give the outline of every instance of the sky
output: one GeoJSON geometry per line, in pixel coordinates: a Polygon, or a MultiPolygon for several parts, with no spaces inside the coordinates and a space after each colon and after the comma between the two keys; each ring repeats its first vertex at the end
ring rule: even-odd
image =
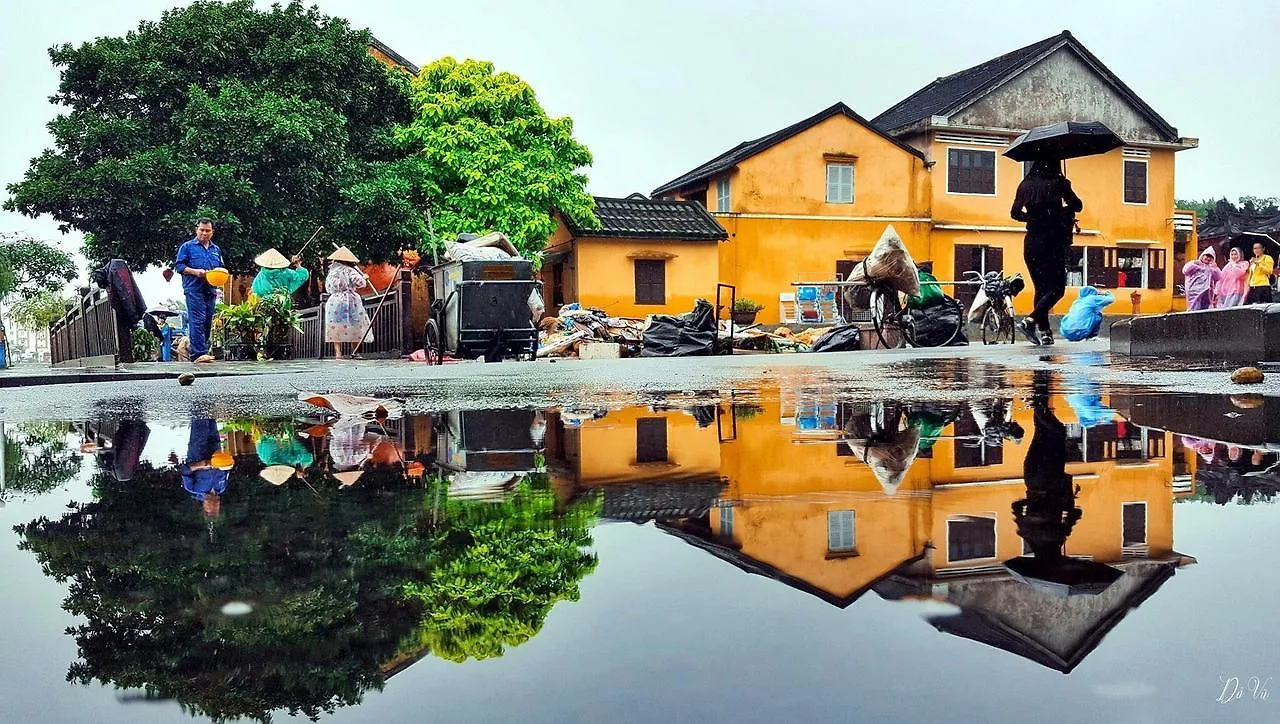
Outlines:
{"type": "MultiPolygon", "coordinates": [[[[1200,138],[1201,147],[1177,154],[1177,198],[1280,196],[1280,140],[1266,137],[1280,110],[1280,41],[1280,3],[1226,0],[1209,5],[1185,0],[1033,3],[972,0],[901,4],[855,0],[647,0],[643,3],[602,0],[427,0],[318,0],[322,12],[345,17],[420,66],[442,56],[484,59],[529,81],[550,115],[572,117],[577,138],[591,150],[590,192],[611,197],[649,191],[744,140],[768,134],[842,100],[868,119],[935,79],[1068,29],[1183,136],[1200,138]]],[[[0,186],[20,179],[30,160],[51,144],[44,125],[59,112],[48,100],[59,80],[45,53],[51,45],[121,35],[179,3],[172,0],[0,0],[0,186]]],[[[60,235],[54,222],[0,211],[0,232],[25,231],[78,250],[79,235],[60,235]]],[[[139,283],[148,302],[181,296],[177,281],[167,284],[152,270],[139,283]]]]}

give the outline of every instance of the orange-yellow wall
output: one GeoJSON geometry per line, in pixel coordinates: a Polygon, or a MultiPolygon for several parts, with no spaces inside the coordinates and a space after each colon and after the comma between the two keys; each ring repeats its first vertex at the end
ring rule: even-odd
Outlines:
{"type": "Polygon", "coordinates": [[[720,277],[717,241],[626,240],[579,238],[575,242],[575,282],[578,302],[587,307],[598,307],[615,316],[641,317],[655,313],[684,313],[691,310],[696,299],[701,298],[714,302],[720,277]],[[652,252],[672,255],[666,261],[665,304],[636,304],[635,297],[634,254],[647,259],[652,252]]]}
{"type": "Polygon", "coordinates": [[[602,419],[584,422],[578,430],[578,448],[575,452],[578,460],[577,482],[584,487],[613,483],[639,483],[659,481],[664,478],[680,479],[713,478],[719,475],[721,454],[715,425],[699,429],[693,416],[680,411],[650,411],[639,407],[611,412],[602,419]],[[667,421],[666,437],[668,458],[665,463],[636,463],[637,419],[660,417],[667,421]]]}

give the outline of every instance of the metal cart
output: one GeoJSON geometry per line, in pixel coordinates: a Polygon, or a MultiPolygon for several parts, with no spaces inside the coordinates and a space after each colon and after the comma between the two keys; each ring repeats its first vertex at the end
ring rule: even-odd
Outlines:
{"type": "Polygon", "coordinates": [[[458,261],[442,264],[432,268],[432,299],[429,318],[424,329],[424,351],[430,364],[441,364],[445,355],[467,359],[483,358],[486,362],[512,358],[536,359],[538,335],[530,313],[529,299],[533,291],[542,285],[535,279],[531,262],[523,259],[502,260],[458,261]]]}

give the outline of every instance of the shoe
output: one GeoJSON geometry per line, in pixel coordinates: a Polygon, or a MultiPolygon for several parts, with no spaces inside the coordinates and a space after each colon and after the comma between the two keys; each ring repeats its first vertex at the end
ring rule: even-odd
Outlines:
{"type": "Polygon", "coordinates": [[[1030,317],[1022,319],[1018,324],[1018,328],[1027,339],[1027,340],[1037,347],[1041,344],[1034,321],[1030,317]]]}
{"type": "Polygon", "coordinates": [[[212,356],[207,354],[197,357],[194,361],[195,363],[204,364],[215,362],[215,358],[212,356]]]}
{"type": "Polygon", "coordinates": [[[1050,346],[1054,345],[1055,341],[1052,333],[1046,330],[1040,334],[1040,344],[1043,346],[1050,346]]]}

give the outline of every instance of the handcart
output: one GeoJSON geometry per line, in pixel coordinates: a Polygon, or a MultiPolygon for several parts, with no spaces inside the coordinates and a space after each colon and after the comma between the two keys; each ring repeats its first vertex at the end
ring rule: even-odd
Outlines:
{"type": "Polygon", "coordinates": [[[535,277],[530,260],[514,259],[455,261],[432,267],[432,298],[429,317],[424,330],[424,352],[429,363],[441,364],[445,356],[466,359],[483,358],[487,363],[507,358],[537,359],[538,331],[533,321],[529,304],[530,296],[542,285],[535,277]]]}

